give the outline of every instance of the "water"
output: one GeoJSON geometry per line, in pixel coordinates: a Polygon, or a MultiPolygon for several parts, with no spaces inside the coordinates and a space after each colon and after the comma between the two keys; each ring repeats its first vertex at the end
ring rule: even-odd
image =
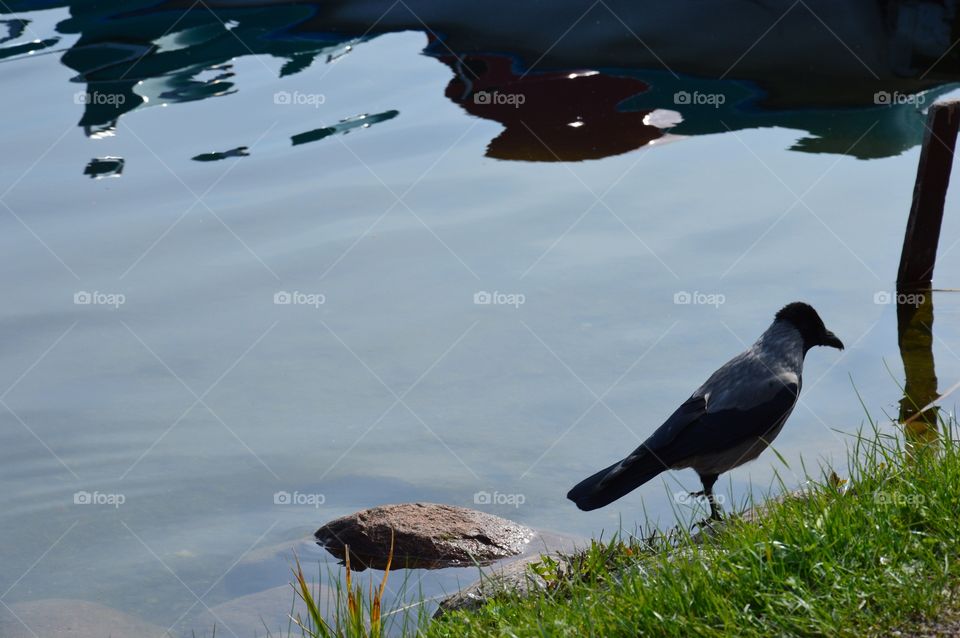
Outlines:
{"type": "MultiPolygon", "coordinates": [[[[682,53],[644,31],[635,34],[662,52],[665,69],[606,15],[592,15],[547,51],[576,15],[561,15],[520,37],[494,15],[450,17],[429,3],[409,7],[437,32],[394,10],[370,30],[375,3],[328,16],[304,5],[206,10],[142,3],[142,9],[13,2],[0,23],[0,84],[4,143],[0,161],[0,251],[3,255],[0,367],[1,530],[0,600],[31,626],[62,611],[108,626],[106,607],[170,631],[254,636],[257,614],[269,614],[272,629],[290,608],[289,567],[294,548],[311,567],[332,560],[305,540],[315,528],[337,516],[384,502],[433,501],[481,508],[542,529],[587,537],[649,518],[664,525],[699,512],[674,502],[674,492],[699,488],[693,472],[672,473],[597,513],[580,513],[563,497],[570,485],[634,448],[715,368],[756,338],[784,302],[811,301],[848,349],[811,351],[801,401],[775,446],[788,465],[771,453],[721,478],[718,489],[734,502],[765,493],[781,477],[791,487],[822,465],[843,470],[848,437],[867,421],[855,393],[890,432],[902,382],[894,305],[878,303],[892,287],[914,180],[925,103],[960,93],[943,73],[897,81],[858,44],[859,57],[831,50],[834,78],[792,71],[789,42],[762,40],[729,78],[682,53]],[[767,47],[783,47],[780,72],[762,68],[767,47]],[[513,504],[474,504],[479,491],[513,504]],[[103,605],[80,614],[76,600],[103,605]]],[[[934,354],[942,387],[960,377],[956,294],[936,293],[934,354]]],[[[957,191],[948,196],[935,286],[957,287],[957,191]]],[[[451,589],[476,574],[443,572],[422,579],[425,594],[451,589]]],[[[735,43],[710,63],[731,65],[750,43],[728,33],[735,43]]],[[[13,617],[0,617],[8,634],[26,631],[13,617]]],[[[837,33],[851,38],[840,16],[827,17],[837,33]]]]}

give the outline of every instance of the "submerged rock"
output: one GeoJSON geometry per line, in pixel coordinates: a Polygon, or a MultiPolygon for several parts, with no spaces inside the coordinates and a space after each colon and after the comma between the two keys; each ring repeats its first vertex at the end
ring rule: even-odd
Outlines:
{"type": "Polygon", "coordinates": [[[339,518],[324,525],[315,534],[318,543],[340,559],[346,558],[345,546],[349,547],[351,568],[357,571],[370,567],[381,569],[385,567],[390,550],[392,532],[394,541],[393,568],[418,568],[433,569],[455,566],[483,565],[501,559],[521,554],[535,535],[533,530],[517,523],[493,515],[462,507],[425,503],[409,503],[376,507],[339,518]]]}
{"type": "Polygon", "coordinates": [[[440,618],[445,612],[477,609],[496,596],[504,593],[526,597],[535,591],[547,588],[547,580],[532,567],[547,561],[553,561],[552,569],[563,571],[569,569],[566,557],[560,554],[539,554],[528,556],[500,565],[469,586],[441,600],[433,618],[440,618]]]}

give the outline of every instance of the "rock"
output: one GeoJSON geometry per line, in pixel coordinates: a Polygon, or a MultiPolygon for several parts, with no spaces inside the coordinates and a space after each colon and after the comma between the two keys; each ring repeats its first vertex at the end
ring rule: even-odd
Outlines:
{"type": "Polygon", "coordinates": [[[433,618],[438,618],[444,613],[450,611],[477,609],[495,595],[502,593],[510,593],[522,596],[530,595],[533,591],[547,587],[546,580],[535,571],[530,566],[550,560],[554,563],[549,569],[559,572],[567,572],[569,568],[568,557],[589,546],[590,540],[581,537],[545,531],[537,531],[534,540],[530,542],[526,552],[522,557],[514,559],[506,559],[482,574],[480,580],[441,600],[433,618]]]}
{"type": "Polygon", "coordinates": [[[521,554],[535,535],[532,529],[493,515],[461,507],[426,503],[409,503],[380,506],[339,518],[324,525],[315,534],[318,543],[343,561],[345,554],[344,547],[349,546],[351,568],[357,571],[370,567],[381,569],[385,567],[391,544],[391,531],[394,536],[393,568],[418,568],[433,569],[455,566],[485,565],[497,560],[521,554]]]}
{"type": "Polygon", "coordinates": [[[496,569],[471,585],[450,596],[441,600],[433,617],[437,618],[450,611],[469,610],[477,609],[497,594],[508,593],[524,597],[538,589],[544,589],[547,584],[544,578],[537,574],[530,566],[548,559],[554,561],[558,570],[568,569],[566,559],[560,554],[540,555],[536,554],[502,564],[496,569]]]}

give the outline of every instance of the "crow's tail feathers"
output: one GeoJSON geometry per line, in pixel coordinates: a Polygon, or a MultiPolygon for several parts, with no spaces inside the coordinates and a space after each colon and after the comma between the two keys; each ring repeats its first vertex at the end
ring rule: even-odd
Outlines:
{"type": "Polygon", "coordinates": [[[569,491],[567,498],[574,502],[580,510],[588,511],[600,508],[618,499],[654,478],[667,469],[663,464],[649,457],[643,458],[630,457],[612,465],[583,480],[569,491]]]}

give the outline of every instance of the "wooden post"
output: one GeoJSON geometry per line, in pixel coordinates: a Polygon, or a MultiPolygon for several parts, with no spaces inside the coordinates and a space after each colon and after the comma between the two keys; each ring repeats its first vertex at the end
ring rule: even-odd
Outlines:
{"type": "Polygon", "coordinates": [[[912,203],[904,240],[897,280],[898,290],[929,288],[933,275],[945,201],[953,160],[960,119],[960,99],[934,103],[929,110],[919,162],[912,203]]]}

